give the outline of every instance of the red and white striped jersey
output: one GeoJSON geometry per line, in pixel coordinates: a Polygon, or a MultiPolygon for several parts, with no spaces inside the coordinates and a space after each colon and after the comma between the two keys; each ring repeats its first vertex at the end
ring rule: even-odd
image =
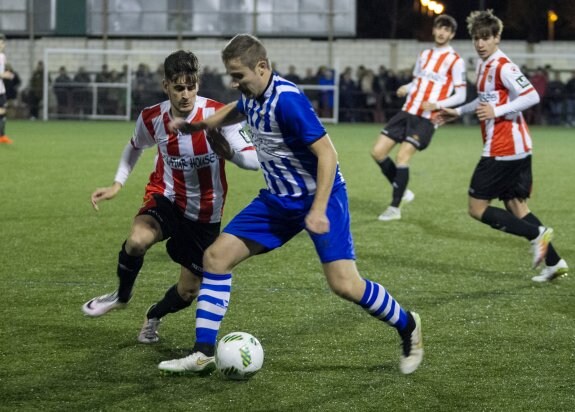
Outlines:
{"type": "Polygon", "coordinates": [[[406,101],[402,110],[412,114],[426,118],[431,118],[431,112],[422,110],[421,106],[423,102],[428,101],[432,103],[436,103],[449,97],[453,92],[455,87],[466,87],[466,79],[465,64],[463,60],[454,50],[450,45],[446,47],[427,49],[420,53],[413,71],[414,78],[410,85],[406,101]]]}
{"type": "Polygon", "coordinates": [[[481,128],[484,145],[482,156],[487,157],[520,157],[531,152],[532,142],[527,125],[521,111],[514,111],[503,115],[498,109],[520,97],[532,93],[537,93],[527,78],[520,70],[502,51],[498,50],[486,60],[478,62],[477,73],[477,89],[479,102],[486,102],[494,107],[496,118],[481,122],[481,128]]]}
{"type": "MultiPolygon", "coordinates": [[[[193,132],[192,134],[170,133],[167,128],[170,121],[170,100],[144,109],[139,115],[131,142],[132,146],[137,149],[143,149],[157,145],[157,154],[155,160],[155,169],[150,176],[145,195],[144,202],[153,194],[161,194],[175,203],[188,219],[205,223],[220,222],[227,192],[227,183],[225,173],[225,160],[219,157],[211,148],[206,137],[206,131],[193,132]]],[[[234,151],[256,150],[243,131],[240,124],[222,127],[222,133],[234,151]]],[[[193,111],[185,120],[189,122],[198,122],[211,115],[224,105],[213,100],[197,96],[193,111]]]]}

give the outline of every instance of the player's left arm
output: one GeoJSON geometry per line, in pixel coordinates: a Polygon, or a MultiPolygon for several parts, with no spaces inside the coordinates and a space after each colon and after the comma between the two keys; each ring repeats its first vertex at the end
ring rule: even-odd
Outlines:
{"type": "Polygon", "coordinates": [[[329,232],[330,228],[330,223],[326,213],[327,206],[331,193],[337,167],[337,153],[328,134],[325,135],[313,143],[309,147],[312,152],[318,159],[318,163],[316,188],[316,192],[309,212],[305,219],[307,229],[312,233],[321,234],[329,232]]]}
{"type": "Polygon", "coordinates": [[[241,168],[251,170],[259,170],[259,161],[254,147],[247,133],[243,129],[240,123],[224,127],[221,129],[214,129],[209,131],[207,137],[212,149],[221,157],[232,162],[241,168]]]}
{"type": "Polygon", "coordinates": [[[494,117],[500,117],[508,114],[517,113],[532,107],[540,102],[540,96],[527,78],[514,63],[508,63],[503,66],[501,72],[501,79],[504,86],[509,92],[510,101],[502,105],[494,107],[494,117]],[[516,96],[514,99],[512,96],[516,96]]]}
{"type": "Polygon", "coordinates": [[[454,93],[447,97],[434,103],[429,101],[423,102],[422,106],[424,110],[436,111],[441,109],[454,107],[465,103],[467,95],[465,63],[460,57],[454,62],[450,73],[454,83],[454,93]]]}

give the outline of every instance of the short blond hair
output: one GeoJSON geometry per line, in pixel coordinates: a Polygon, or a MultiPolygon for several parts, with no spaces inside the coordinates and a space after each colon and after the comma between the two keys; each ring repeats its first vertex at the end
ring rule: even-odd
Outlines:
{"type": "Polygon", "coordinates": [[[490,9],[485,11],[472,11],[466,20],[468,32],[472,38],[479,37],[500,37],[503,30],[503,22],[493,14],[493,10],[490,9]]]}

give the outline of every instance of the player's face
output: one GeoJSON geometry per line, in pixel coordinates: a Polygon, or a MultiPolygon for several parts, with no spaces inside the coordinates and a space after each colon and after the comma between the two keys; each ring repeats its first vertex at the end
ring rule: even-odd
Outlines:
{"type": "Polygon", "coordinates": [[[243,64],[239,58],[228,60],[225,64],[227,73],[231,76],[231,87],[238,90],[248,98],[256,98],[262,95],[268,85],[269,75],[269,69],[267,69],[267,65],[264,61],[259,62],[253,70],[243,64]]]}
{"type": "Polygon", "coordinates": [[[500,40],[500,36],[486,35],[473,35],[473,43],[476,50],[479,56],[483,60],[488,59],[491,55],[497,51],[500,40]]]}
{"type": "Polygon", "coordinates": [[[197,96],[198,86],[198,81],[188,76],[180,76],[175,81],[164,79],[163,82],[163,87],[166,94],[167,94],[171,104],[171,112],[174,117],[186,117],[193,110],[197,96]]]}
{"type": "Polygon", "coordinates": [[[433,28],[432,34],[437,47],[446,46],[453,38],[455,34],[449,27],[445,26],[437,26],[433,28]]]}

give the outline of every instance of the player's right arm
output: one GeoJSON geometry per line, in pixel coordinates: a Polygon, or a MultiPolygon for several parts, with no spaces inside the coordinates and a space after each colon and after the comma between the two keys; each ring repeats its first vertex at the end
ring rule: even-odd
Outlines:
{"type": "Polygon", "coordinates": [[[173,132],[178,130],[184,133],[191,133],[197,131],[208,129],[215,129],[220,127],[234,124],[245,120],[244,116],[237,108],[237,101],[228,104],[219,109],[211,116],[201,121],[192,123],[187,123],[183,118],[174,118],[169,124],[169,129],[173,132]]]}
{"type": "Polygon", "coordinates": [[[141,113],[136,123],[136,127],[133,136],[123,150],[116,173],[113,184],[107,187],[98,188],[91,194],[91,202],[94,209],[99,211],[98,203],[103,200],[109,200],[114,198],[122,188],[143,152],[143,149],[155,145],[155,140],[150,134],[145,125],[141,113]]]}

